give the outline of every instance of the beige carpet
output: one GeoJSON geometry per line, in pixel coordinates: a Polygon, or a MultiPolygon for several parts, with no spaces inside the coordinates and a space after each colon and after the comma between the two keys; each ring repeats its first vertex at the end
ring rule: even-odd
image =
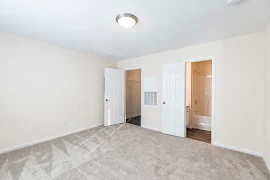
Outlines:
{"type": "Polygon", "coordinates": [[[125,124],[120,127],[120,125],[109,127],[100,127],[71,135],[51,141],[32,146],[5,154],[0,155],[0,179],[3,180],[29,180],[33,179],[38,180],[48,179],[61,180],[83,180],[88,179],[93,180],[108,179],[123,180],[143,180],[141,179],[151,180],[159,179],[186,180],[269,180],[270,176],[264,163],[261,158],[220,148],[213,146],[209,144],[189,139],[179,138],[166,135],[129,124],[125,124]]]}

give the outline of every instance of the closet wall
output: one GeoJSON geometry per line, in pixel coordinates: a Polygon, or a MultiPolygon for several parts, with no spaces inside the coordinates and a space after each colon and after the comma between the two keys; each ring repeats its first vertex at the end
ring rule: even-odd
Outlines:
{"type": "Polygon", "coordinates": [[[139,69],[135,70],[131,70],[127,71],[126,78],[126,111],[127,119],[133,117],[135,117],[141,115],[141,70],[139,69]]]}

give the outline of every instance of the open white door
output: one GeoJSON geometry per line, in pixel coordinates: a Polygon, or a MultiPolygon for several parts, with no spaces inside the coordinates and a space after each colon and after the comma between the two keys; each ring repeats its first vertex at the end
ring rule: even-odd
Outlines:
{"type": "Polygon", "coordinates": [[[104,124],[105,126],[109,126],[115,124],[124,123],[125,121],[125,72],[126,71],[117,69],[105,68],[105,83],[104,104],[104,124]]]}
{"type": "Polygon", "coordinates": [[[163,65],[163,95],[162,128],[162,132],[165,134],[177,136],[181,137],[185,137],[186,135],[185,118],[185,113],[186,109],[185,104],[185,63],[181,63],[177,64],[167,64],[163,65]]]}

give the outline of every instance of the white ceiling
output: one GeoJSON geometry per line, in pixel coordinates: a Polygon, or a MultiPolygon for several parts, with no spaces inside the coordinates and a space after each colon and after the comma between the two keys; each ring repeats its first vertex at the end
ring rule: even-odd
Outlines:
{"type": "Polygon", "coordinates": [[[117,60],[125,59],[188,46],[245,34],[258,31],[264,30],[269,19],[270,13],[270,0],[245,0],[240,4],[236,6],[227,6],[226,0],[0,0],[0,31],[11,32],[23,36],[74,49],[117,60]],[[134,13],[139,18],[139,22],[133,29],[126,29],[120,26],[116,23],[115,18],[119,13],[134,13]]]}

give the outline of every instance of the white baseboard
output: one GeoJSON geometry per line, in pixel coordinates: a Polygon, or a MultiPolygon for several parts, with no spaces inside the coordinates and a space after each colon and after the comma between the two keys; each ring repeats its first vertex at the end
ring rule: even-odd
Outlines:
{"type": "Polygon", "coordinates": [[[30,142],[25,143],[20,145],[15,146],[0,150],[0,154],[2,154],[12,151],[23,148],[25,148],[25,147],[37,144],[48,141],[58,138],[72,134],[83,131],[94,128],[100,126],[104,125],[103,124],[102,122],[101,124],[93,125],[94,126],[89,126],[85,128],[78,129],[74,131],[69,132],[54,136],[52,136],[38,140],[30,142]]]}
{"type": "MultiPolygon", "coordinates": [[[[248,150],[246,149],[236,147],[228,145],[226,145],[219,143],[212,143],[212,145],[220,147],[231,150],[244,153],[247,154],[248,154],[256,156],[262,157],[262,153],[257,152],[248,150]]],[[[161,130],[147,126],[143,125],[140,127],[155,131],[159,132],[163,132],[161,130]]],[[[268,168],[269,170],[270,165],[266,162],[268,168]]],[[[270,170],[269,171],[270,173],[270,170]]]]}
{"type": "Polygon", "coordinates": [[[131,116],[126,116],[126,119],[128,119],[136,117],[141,116],[141,113],[137,113],[139,114],[129,115],[131,116]]]}
{"type": "Polygon", "coordinates": [[[257,152],[249,150],[236,147],[228,145],[226,145],[218,143],[212,143],[212,145],[220,147],[227,149],[229,149],[235,151],[241,152],[243,153],[252,155],[262,157],[262,153],[257,152]]]}
{"type": "Polygon", "coordinates": [[[159,132],[162,132],[158,129],[147,126],[143,125],[140,127],[147,129],[159,132]]]}

